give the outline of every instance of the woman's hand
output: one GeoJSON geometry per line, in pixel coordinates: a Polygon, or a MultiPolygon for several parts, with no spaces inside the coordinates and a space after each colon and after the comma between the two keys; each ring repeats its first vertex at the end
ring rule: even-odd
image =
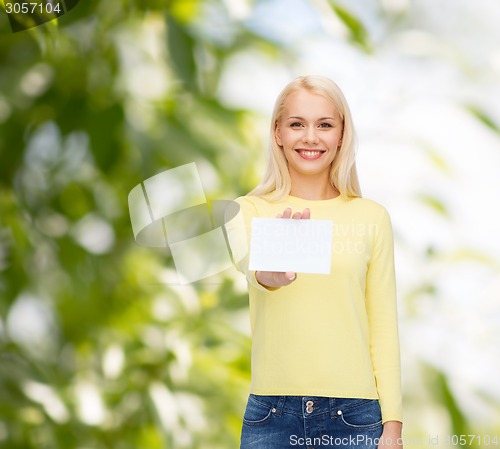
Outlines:
{"type": "Polygon", "coordinates": [[[383,426],[383,432],[380,438],[380,442],[377,449],[403,449],[402,440],[402,423],[398,421],[386,421],[383,426]]]}
{"type": "MultiPolygon", "coordinates": [[[[296,272],[279,272],[261,271],[257,271],[255,275],[258,282],[264,286],[274,288],[286,286],[292,283],[297,277],[296,272]]],[[[282,214],[277,214],[276,218],[295,219],[310,219],[310,211],[307,207],[303,212],[295,212],[292,216],[292,211],[290,207],[287,207],[282,214]]]]}

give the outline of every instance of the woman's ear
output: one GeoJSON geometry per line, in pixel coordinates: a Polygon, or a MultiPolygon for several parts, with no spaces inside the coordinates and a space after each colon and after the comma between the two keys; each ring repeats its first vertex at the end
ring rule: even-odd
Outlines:
{"type": "Polygon", "coordinates": [[[280,127],[279,126],[277,121],[275,124],[275,130],[274,134],[275,140],[278,145],[278,146],[282,146],[281,133],[280,127]]]}
{"type": "Polygon", "coordinates": [[[342,134],[339,140],[337,149],[340,150],[343,142],[343,139],[344,135],[342,131],[342,134]]]}

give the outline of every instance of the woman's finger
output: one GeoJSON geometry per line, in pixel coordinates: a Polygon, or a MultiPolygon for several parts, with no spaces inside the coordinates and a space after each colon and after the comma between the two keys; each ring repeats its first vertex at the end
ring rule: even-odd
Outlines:
{"type": "Polygon", "coordinates": [[[275,218],[284,218],[289,219],[287,218],[300,219],[310,219],[310,210],[309,208],[305,208],[303,212],[298,212],[298,211],[292,214],[292,209],[289,207],[287,207],[282,214],[278,213],[275,218]]]}

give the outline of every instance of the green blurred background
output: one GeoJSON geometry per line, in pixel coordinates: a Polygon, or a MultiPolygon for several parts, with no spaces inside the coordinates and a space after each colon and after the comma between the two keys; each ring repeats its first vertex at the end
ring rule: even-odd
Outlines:
{"type": "Polygon", "coordinates": [[[168,251],[139,246],[133,239],[126,196],[139,182],[170,168],[196,161],[208,200],[232,199],[253,189],[264,171],[268,121],[274,99],[285,83],[304,73],[322,73],[339,82],[351,103],[360,138],[359,167],[363,194],[388,206],[395,228],[407,447],[500,447],[500,314],[498,303],[500,288],[498,189],[500,110],[494,99],[500,95],[499,2],[375,0],[354,2],[327,0],[146,0],[82,1],[60,20],[12,34],[4,6],[0,12],[0,448],[27,449],[237,448],[250,377],[250,343],[246,287],[243,277],[233,270],[183,287],[171,281],[176,271],[168,251]]]}

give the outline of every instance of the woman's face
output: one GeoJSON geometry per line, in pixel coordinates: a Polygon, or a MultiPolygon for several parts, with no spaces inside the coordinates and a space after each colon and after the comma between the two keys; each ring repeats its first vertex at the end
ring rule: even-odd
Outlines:
{"type": "Polygon", "coordinates": [[[288,162],[288,166],[292,182],[295,174],[308,175],[317,175],[324,172],[328,172],[340,146],[343,133],[343,126],[341,117],[333,103],[323,96],[303,89],[289,94],[284,103],[281,118],[276,124],[275,137],[277,144],[281,147],[288,162]]]}

